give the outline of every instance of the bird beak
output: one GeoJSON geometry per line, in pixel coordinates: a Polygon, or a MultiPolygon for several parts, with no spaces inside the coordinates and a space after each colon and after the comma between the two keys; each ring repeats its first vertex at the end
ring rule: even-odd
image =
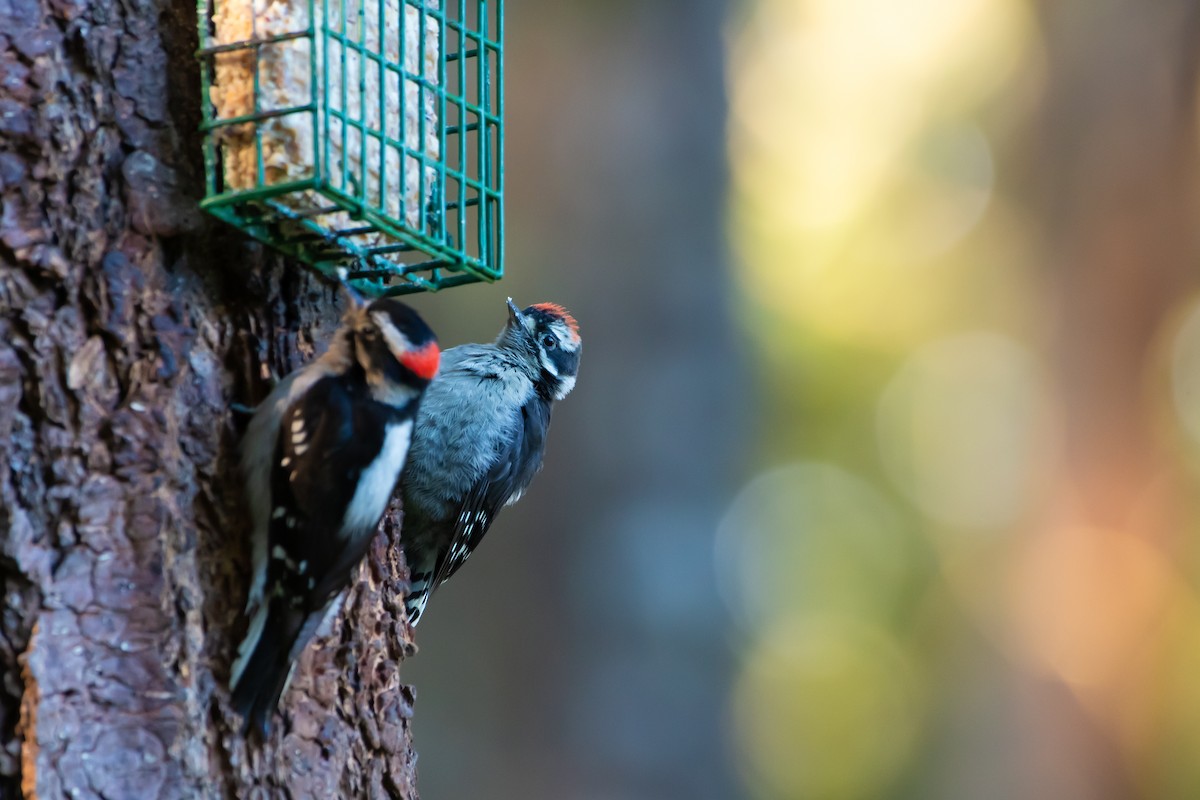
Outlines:
{"type": "Polygon", "coordinates": [[[345,294],[349,302],[349,308],[353,309],[365,307],[369,303],[359,291],[348,282],[349,270],[344,266],[337,269],[337,275],[339,286],[345,294]]]}
{"type": "Polygon", "coordinates": [[[507,300],[507,304],[510,316],[510,322],[515,325],[519,323],[521,319],[521,313],[514,303],[510,296],[507,300]]]}

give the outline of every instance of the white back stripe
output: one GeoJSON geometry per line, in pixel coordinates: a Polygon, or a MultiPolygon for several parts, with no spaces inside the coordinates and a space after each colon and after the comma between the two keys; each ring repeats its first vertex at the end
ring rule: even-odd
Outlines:
{"type": "Polygon", "coordinates": [[[385,509],[405,462],[411,437],[412,421],[408,420],[388,427],[380,453],[361,475],[356,490],[343,519],[342,532],[373,528],[377,524],[385,509]]]}

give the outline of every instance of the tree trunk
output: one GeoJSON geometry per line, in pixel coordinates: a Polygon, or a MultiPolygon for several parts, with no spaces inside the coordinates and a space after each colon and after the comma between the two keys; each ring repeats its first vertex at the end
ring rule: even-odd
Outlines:
{"type": "Polygon", "coordinates": [[[398,683],[398,666],[413,645],[398,603],[405,575],[395,546],[399,515],[394,507],[330,638],[308,646],[270,742],[248,746],[227,703],[228,666],[244,624],[239,618],[248,582],[247,518],[236,463],[238,429],[227,407],[232,400],[252,404],[265,395],[269,373],[284,374],[308,360],[336,324],[340,303],[334,291],[198,214],[196,203],[202,192],[194,3],[149,0],[6,0],[0,3],[0,528],[6,532],[0,546],[0,796],[45,798],[416,797],[409,725],[414,693],[398,683]]]}

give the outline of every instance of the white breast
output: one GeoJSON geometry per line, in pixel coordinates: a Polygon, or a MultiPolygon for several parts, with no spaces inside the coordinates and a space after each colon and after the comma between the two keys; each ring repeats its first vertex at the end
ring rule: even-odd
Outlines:
{"type": "Polygon", "coordinates": [[[408,452],[412,428],[412,420],[388,427],[380,453],[372,463],[361,474],[358,486],[346,512],[343,522],[343,534],[369,529],[373,531],[384,511],[403,467],[408,452]]]}

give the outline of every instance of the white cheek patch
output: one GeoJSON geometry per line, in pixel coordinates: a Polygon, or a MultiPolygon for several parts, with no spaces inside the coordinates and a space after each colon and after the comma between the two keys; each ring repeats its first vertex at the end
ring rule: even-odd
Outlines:
{"type": "Polygon", "coordinates": [[[566,397],[574,387],[576,379],[573,375],[560,379],[559,387],[555,395],[555,400],[561,400],[566,397]]]}
{"type": "Polygon", "coordinates": [[[543,349],[540,353],[540,361],[543,368],[552,375],[556,377],[560,377],[557,368],[548,354],[543,349]]]}

